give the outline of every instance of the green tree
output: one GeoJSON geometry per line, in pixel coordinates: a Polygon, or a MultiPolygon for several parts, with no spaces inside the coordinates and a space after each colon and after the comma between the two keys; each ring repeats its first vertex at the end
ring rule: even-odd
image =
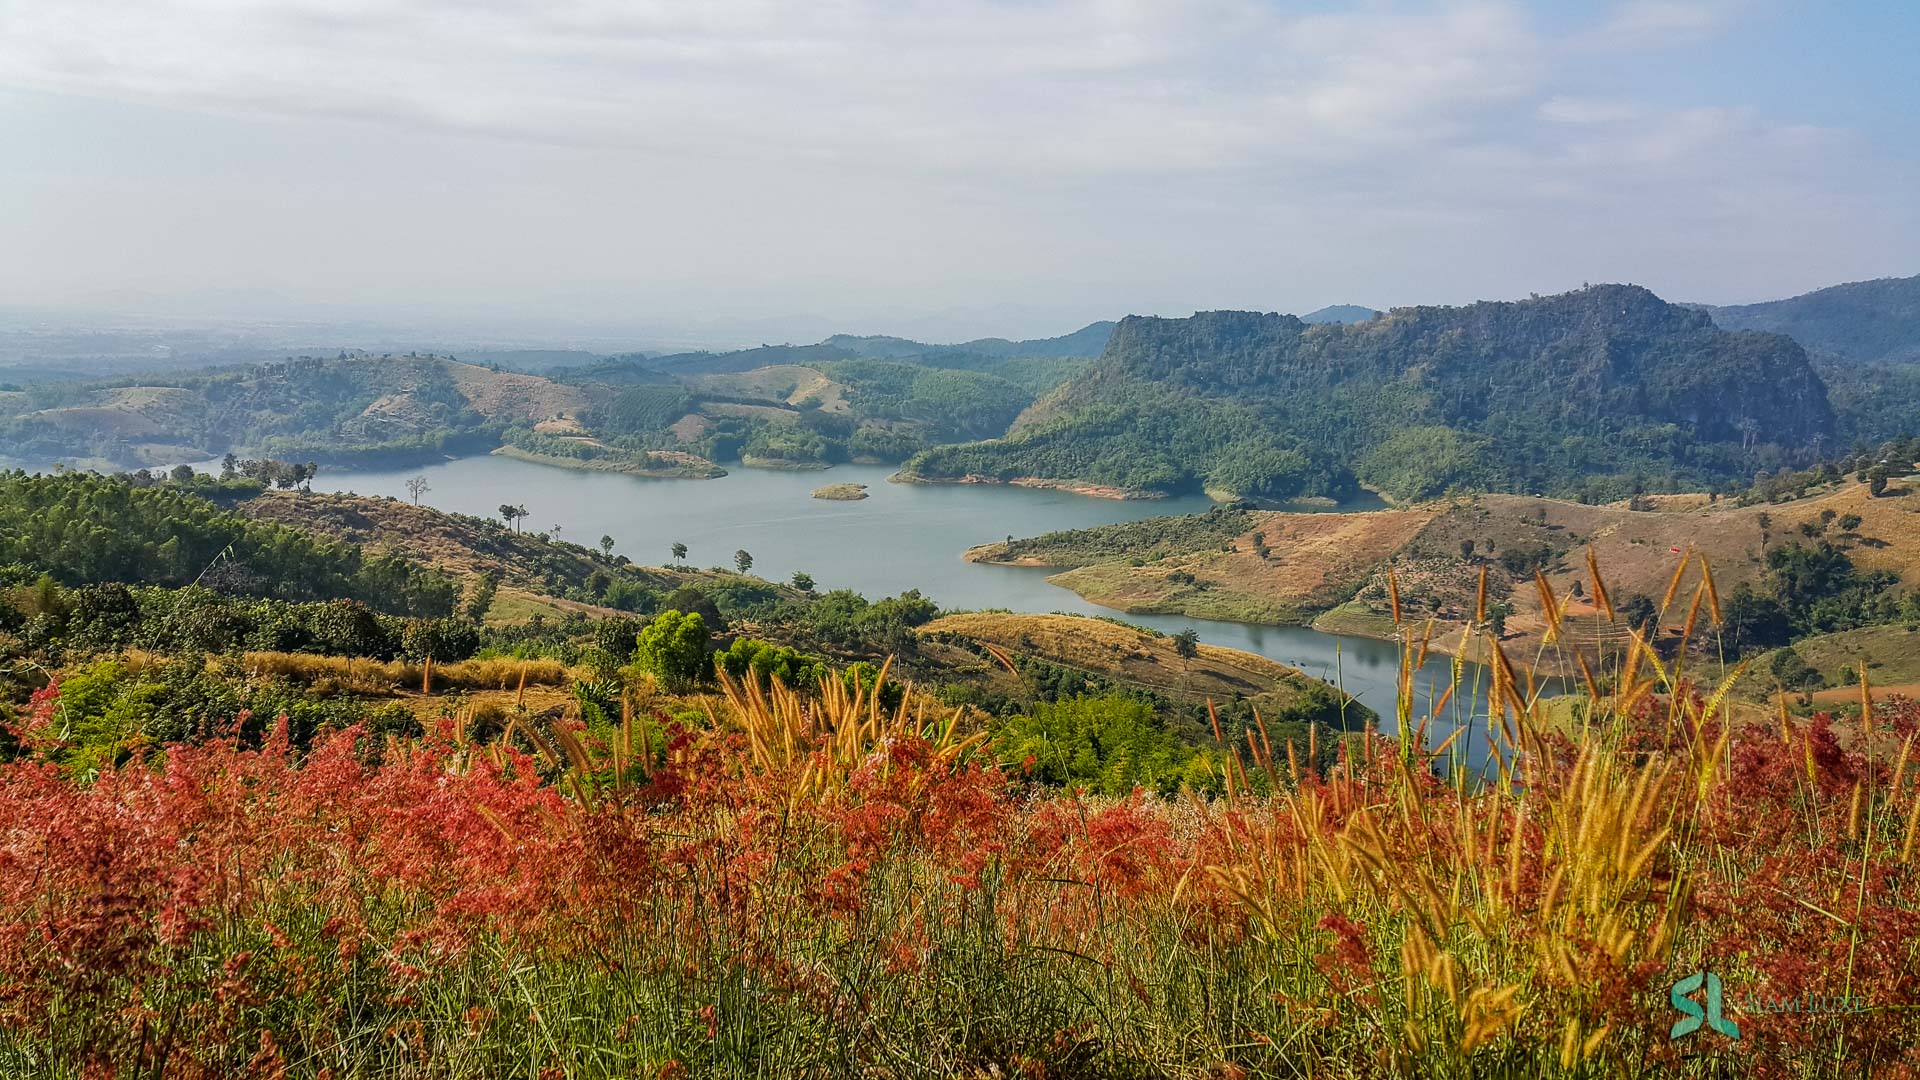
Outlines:
{"type": "Polygon", "coordinates": [[[603,534],[598,543],[603,555],[610,557],[616,542],[611,535],[603,534]]]}
{"type": "Polygon", "coordinates": [[[1629,628],[1638,629],[1649,625],[1658,615],[1657,606],[1652,599],[1644,594],[1635,593],[1631,595],[1616,609],[1619,616],[1629,628]]]}
{"type": "Polygon", "coordinates": [[[811,575],[804,571],[796,571],[791,578],[793,586],[803,592],[812,593],[816,584],[811,575]]]}
{"type": "Polygon", "coordinates": [[[1177,655],[1185,660],[1191,660],[1197,656],[1199,641],[1199,635],[1191,626],[1174,636],[1174,645],[1177,655]]]}
{"type": "Polygon", "coordinates": [[[1824,684],[1824,678],[1793,648],[1785,648],[1776,653],[1770,665],[1772,673],[1781,686],[1788,689],[1816,688],[1824,684]]]}
{"type": "Polygon", "coordinates": [[[479,630],[469,622],[449,618],[408,620],[401,634],[402,652],[412,660],[432,659],[436,662],[449,662],[465,659],[477,651],[480,643],[479,630]]]}
{"type": "Polygon", "coordinates": [[[1504,602],[1497,602],[1488,606],[1487,611],[1487,623],[1490,631],[1496,639],[1504,637],[1505,623],[1514,610],[1511,604],[1504,602]]]}
{"type": "Polygon", "coordinates": [[[657,616],[637,635],[636,662],[643,670],[653,675],[664,688],[672,692],[684,691],[705,676],[708,670],[708,651],[710,634],[705,619],[697,612],[684,612],[669,609],[657,616]]]}
{"type": "Polygon", "coordinates": [[[753,563],[753,556],[743,548],[734,553],[734,563],[738,571],[743,574],[751,570],[753,563]]]}
{"type": "Polygon", "coordinates": [[[499,574],[490,570],[477,574],[470,580],[461,604],[461,610],[470,621],[483,622],[493,604],[499,588],[499,574]]]}
{"type": "Polygon", "coordinates": [[[673,559],[677,561],[685,559],[688,553],[688,548],[686,544],[681,542],[676,542],[671,545],[671,554],[673,559]]]}

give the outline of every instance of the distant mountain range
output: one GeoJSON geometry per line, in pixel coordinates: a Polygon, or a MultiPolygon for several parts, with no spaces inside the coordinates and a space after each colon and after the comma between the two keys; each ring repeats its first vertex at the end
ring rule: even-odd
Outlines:
{"type": "Polygon", "coordinates": [[[1348,495],[1360,481],[1401,500],[1429,496],[1456,486],[1614,497],[1653,482],[1702,484],[1747,477],[1834,438],[1836,421],[1823,384],[1800,345],[1781,335],[1725,332],[1700,311],[1668,303],[1641,287],[1598,286],[1563,295],[1510,303],[1400,308],[1367,322],[1310,324],[1293,316],[1224,311],[1177,319],[1129,317],[1117,326],[1102,357],[1028,412],[1006,439],[929,449],[907,464],[909,474],[927,480],[1039,478],[1145,492],[1193,490],[1273,499],[1348,495]]]}
{"type": "Polygon", "coordinates": [[[86,383],[0,380],[0,453],[16,461],[121,467],[206,458],[228,450],[348,464],[507,447],[526,455],[598,469],[716,475],[716,461],[812,468],[850,460],[905,462],[905,479],[1047,482],[1127,493],[1207,492],[1271,500],[1350,496],[1363,485],[1406,500],[1461,488],[1613,499],[1637,492],[1720,486],[1920,429],[1920,277],[1849,284],[1767,304],[1715,308],[1667,303],[1641,287],[1608,285],[1528,301],[1389,310],[1339,304],[1300,316],[1228,311],[1098,322],[1061,337],[934,344],[895,336],[835,335],[813,344],[662,355],[495,349],[456,360],[424,354],[350,354],[86,383]]]}
{"type": "Polygon", "coordinates": [[[898,337],[835,335],[812,345],[769,345],[727,352],[689,352],[638,359],[646,367],[668,374],[711,374],[747,371],[771,365],[858,359],[907,361],[936,367],[982,369],[1002,361],[1018,359],[1090,359],[1101,354],[1116,323],[1109,321],[1094,323],[1070,334],[1046,339],[1015,341],[997,338],[986,338],[954,344],[931,344],[898,337]]]}

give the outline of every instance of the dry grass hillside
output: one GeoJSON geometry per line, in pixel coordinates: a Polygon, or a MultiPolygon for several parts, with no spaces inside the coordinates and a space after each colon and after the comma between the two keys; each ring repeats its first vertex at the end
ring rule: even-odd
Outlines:
{"type": "Polygon", "coordinates": [[[1292,622],[1339,602],[1352,586],[1413,539],[1433,519],[1432,511],[1418,509],[1346,514],[1255,513],[1256,525],[1221,549],[1170,555],[1135,566],[1128,560],[1101,562],[1068,570],[1050,579],[1102,605],[1130,612],[1176,612],[1202,617],[1268,622],[1292,622]]]}
{"type": "MultiPolygon", "coordinates": [[[[1690,556],[1704,557],[1722,593],[1763,578],[1767,550],[1795,543],[1830,542],[1845,551],[1857,568],[1895,572],[1908,588],[1920,583],[1920,502],[1911,485],[1891,488],[1885,497],[1872,498],[1865,483],[1846,483],[1826,492],[1794,502],[1740,507],[1713,505],[1678,511],[1634,511],[1504,496],[1483,496],[1477,512],[1464,510],[1444,518],[1420,538],[1429,547],[1445,550],[1446,543],[1477,534],[1490,538],[1511,536],[1531,516],[1545,510],[1547,528],[1558,530],[1566,549],[1548,567],[1549,578],[1563,594],[1584,575],[1585,548],[1590,546],[1616,601],[1636,593],[1660,600],[1681,563],[1690,556]],[[1851,515],[1858,515],[1861,524],[1849,530],[1840,526],[1851,515]]],[[[1507,627],[1531,645],[1543,634],[1546,624],[1538,590],[1521,584],[1510,596],[1517,613],[1507,627]]],[[[1590,603],[1574,600],[1568,613],[1589,619],[1596,614],[1590,603]]],[[[1670,624],[1684,618],[1684,609],[1670,616],[1670,624]]]]}
{"type": "MultiPolygon", "coordinates": [[[[1909,587],[1920,585],[1920,481],[1899,481],[1876,499],[1865,484],[1847,481],[1795,502],[1740,507],[1695,496],[1650,499],[1646,511],[1497,493],[1352,515],[1252,511],[1249,527],[1224,543],[1185,546],[1167,542],[1165,524],[1106,527],[1095,554],[1089,555],[1086,532],[1017,544],[1021,564],[1066,567],[1050,579],[1094,602],[1128,612],[1165,612],[1260,622],[1314,621],[1321,629],[1372,636],[1391,634],[1388,570],[1400,594],[1404,619],[1436,622],[1436,645],[1454,650],[1474,612],[1480,567],[1489,568],[1490,601],[1511,604],[1508,649],[1519,657],[1536,654],[1547,626],[1531,567],[1538,563],[1560,596],[1586,591],[1586,551],[1591,547],[1616,604],[1637,593],[1659,601],[1682,563],[1704,557],[1722,594],[1763,577],[1767,550],[1794,543],[1832,542],[1863,570],[1891,570],[1909,587]]],[[[1570,600],[1570,641],[1589,646],[1624,640],[1625,626],[1603,619],[1585,595],[1570,600]]],[[[1007,545],[996,543],[968,553],[976,562],[1008,561],[1007,545]]]]}
{"type": "Polygon", "coordinates": [[[536,422],[564,416],[577,416],[588,404],[587,394],[578,387],[561,384],[540,376],[494,370],[471,364],[448,362],[446,368],[461,395],[477,413],[493,421],[536,422]]]}
{"type": "Polygon", "coordinates": [[[493,572],[503,584],[489,621],[516,621],[531,615],[579,611],[602,615],[622,614],[611,610],[554,596],[598,573],[625,577],[655,589],[668,590],[709,576],[708,571],[624,565],[582,545],[544,540],[535,535],[516,533],[485,519],[453,515],[391,499],[298,492],[268,492],[240,504],[236,509],[249,516],[364,545],[373,551],[396,552],[461,575],[493,572]]]}
{"type": "Polygon", "coordinates": [[[852,408],[846,397],[847,387],[812,368],[795,365],[773,365],[744,372],[706,375],[688,381],[702,393],[773,402],[797,407],[807,402],[815,403],[825,413],[848,413],[852,408]]]}
{"type": "Polygon", "coordinates": [[[1202,644],[1192,659],[1179,656],[1174,638],[1100,619],[1077,616],[985,612],[947,615],[926,624],[915,631],[924,641],[965,640],[988,645],[1012,655],[1023,655],[1102,676],[1113,681],[1181,698],[1248,699],[1285,705],[1319,682],[1295,669],[1256,654],[1202,644]]]}

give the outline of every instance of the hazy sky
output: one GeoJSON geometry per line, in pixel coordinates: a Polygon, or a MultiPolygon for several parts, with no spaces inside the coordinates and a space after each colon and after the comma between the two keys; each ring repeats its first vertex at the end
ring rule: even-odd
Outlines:
{"type": "Polygon", "coordinates": [[[1303,311],[1328,303],[1463,302],[1630,279],[1673,298],[1728,302],[1776,297],[1843,280],[1920,272],[1920,5],[1910,2],[1272,3],[1249,0],[704,0],[690,4],[632,0],[0,0],[0,305],[138,304],[147,293],[211,307],[287,303],[301,308],[654,325],[801,312],[872,332],[944,311],[984,333],[1061,332],[1091,318],[1222,306],[1303,311]]]}

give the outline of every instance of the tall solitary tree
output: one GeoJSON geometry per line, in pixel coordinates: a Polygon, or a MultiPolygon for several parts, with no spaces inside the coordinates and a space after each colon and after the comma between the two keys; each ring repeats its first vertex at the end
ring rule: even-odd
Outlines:
{"type": "Polygon", "coordinates": [[[603,534],[599,542],[599,546],[603,554],[610,557],[615,544],[614,538],[610,535],[603,534]]]}
{"type": "Polygon", "coordinates": [[[681,542],[676,542],[671,545],[671,555],[674,560],[684,560],[688,553],[688,548],[686,544],[681,542]]]}
{"type": "Polygon", "coordinates": [[[415,475],[404,483],[414,505],[418,506],[423,495],[430,490],[430,485],[427,479],[421,475],[415,475]]]}
{"type": "Polygon", "coordinates": [[[743,574],[749,572],[753,564],[753,556],[743,548],[734,553],[734,563],[738,571],[743,574]]]}
{"type": "Polygon", "coordinates": [[[1188,627],[1174,637],[1174,645],[1177,655],[1184,660],[1190,660],[1197,656],[1199,636],[1193,628],[1188,627]]]}

